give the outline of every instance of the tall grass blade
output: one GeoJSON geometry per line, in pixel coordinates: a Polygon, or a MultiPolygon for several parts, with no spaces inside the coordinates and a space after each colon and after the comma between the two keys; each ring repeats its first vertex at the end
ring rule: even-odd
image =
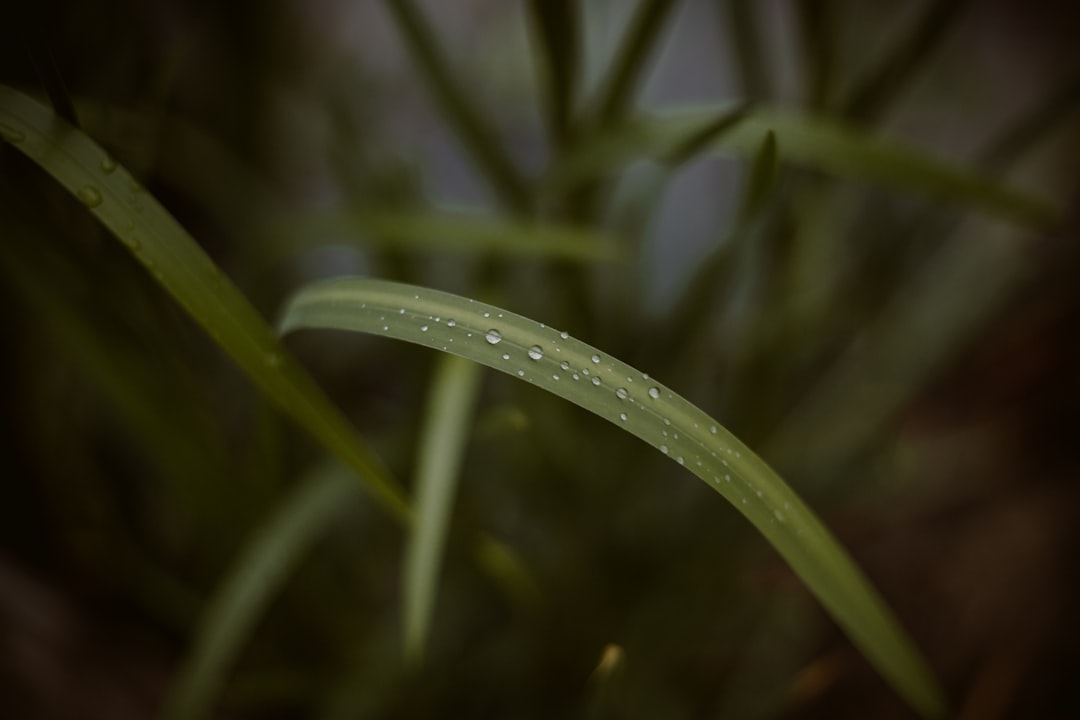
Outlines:
{"type": "Polygon", "coordinates": [[[204,612],[193,648],[180,669],[167,701],[163,715],[166,720],[194,720],[207,716],[226,681],[230,670],[268,606],[321,533],[325,532],[348,504],[358,498],[356,487],[342,467],[335,464],[321,468],[303,480],[251,539],[237,556],[204,612]]]}
{"type": "Polygon", "coordinates": [[[385,0],[410,52],[413,56],[448,120],[472,155],[477,165],[487,176],[497,195],[509,209],[525,211],[530,206],[530,197],[525,180],[498,141],[493,131],[486,126],[480,113],[473,107],[463,86],[455,80],[450,71],[450,64],[438,44],[437,40],[422,13],[411,0],[385,0]]]}
{"type": "Polygon", "coordinates": [[[730,40],[736,60],[735,67],[740,76],[742,95],[750,101],[760,101],[768,98],[771,93],[771,85],[761,45],[761,32],[757,9],[761,4],[755,0],[715,0],[716,5],[726,6],[730,40]]]}
{"type": "Polygon", "coordinates": [[[416,521],[413,525],[406,550],[404,581],[404,643],[407,660],[417,665],[421,661],[433,611],[440,567],[459,473],[471,427],[481,376],[479,366],[454,355],[445,355],[437,365],[421,430],[418,463],[414,488],[416,521]]]}
{"type": "Polygon", "coordinates": [[[845,116],[859,123],[871,123],[886,111],[889,103],[898,96],[909,79],[915,75],[952,26],[967,0],[929,0],[906,37],[888,53],[858,81],[842,111],[845,116]]]}
{"type": "Polygon", "coordinates": [[[640,81],[645,64],[675,5],[675,0],[640,0],[624,40],[621,45],[598,103],[597,120],[602,127],[616,125],[629,104],[640,81]]]}
{"type": "Polygon", "coordinates": [[[80,200],[134,255],[149,273],[158,281],[268,395],[318,440],[355,470],[382,504],[400,520],[410,515],[404,496],[378,458],[364,445],[350,424],[279,341],[266,322],[175,219],[117,162],[85,134],[67,124],[42,104],[6,86],[0,85],[0,137],[31,159],[80,200]]]}
{"type": "Polygon", "coordinates": [[[874,666],[910,704],[926,716],[938,717],[945,711],[942,693],[913,644],[854,562],[813,513],[764,461],[697,407],[647,375],[564,333],[503,309],[458,296],[414,286],[362,278],[341,278],[307,285],[285,307],[280,325],[282,333],[307,328],[347,329],[396,338],[457,355],[497,369],[583,407],[647,442],[703,480],[707,485],[734,505],[766,538],[785,559],[874,666]]]}
{"type": "Polygon", "coordinates": [[[540,50],[538,54],[542,59],[541,86],[545,88],[548,129],[555,146],[564,147],[571,138],[572,115],[579,81],[581,60],[580,39],[580,11],[576,0],[529,0],[530,15],[540,50]]]}
{"type": "MultiPolygon", "coordinates": [[[[866,132],[824,117],[762,108],[750,112],[740,123],[717,139],[712,149],[751,156],[758,150],[760,139],[767,130],[773,130],[784,151],[785,162],[839,176],[869,181],[885,186],[921,193],[1021,224],[1041,228],[1060,222],[1060,209],[1043,199],[1009,187],[984,174],[950,164],[908,144],[874,137],[866,132]]],[[[551,170],[545,184],[546,192],[555,195],[570,193],[582,185],[618,171],[634,159],[648,156],[661,158],[712,123],[718,115],[730,112],[730,107],[719,111],[686,113],[640,122],[615,132],[566,157],[551,170]]]]}

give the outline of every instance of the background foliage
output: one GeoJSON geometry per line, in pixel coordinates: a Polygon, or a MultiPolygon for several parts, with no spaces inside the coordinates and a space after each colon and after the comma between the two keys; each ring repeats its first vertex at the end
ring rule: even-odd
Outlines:
{"type": "MultiPolygon", "coordinates": [[[[961,717],[1067,717],[1079,711],[1067,688],[1076,671],[1076,418],[1076,180],[1078,65],[1070,44],[1076,13],[1062,4],[789,2],[334,3],[45,5],[4,25],[0,80],[52,101],[140,177],[268,319],[299,285],[334,274],[369,274],[482,297],[583,337],[687,395],[763,454],[840,535],[925,651],[961,717]],[[959,191],[909,169],[921,156],[1022,192],[959,191]],[[679,122],[721,117],[742,100],[754,103],[717,132],[720,155],[679,122]],[[869,171],[851,141],[883,140],[901,148],[869,171]]],[[[218,711],[225,717],[603,716],[622,717],[904,717],[910,713],[855,652],[750,526],[677,466],[608,424],[520,383],[485,374],[466,447],[425,662],[417,669],[400,656],[402,532],[367,496],[321,468],[322,451],[280,413],[79,204],[8,147],[0,144],[0,195],[5,479],[0,484],[0,688],[7,706],[28,717],[145,717],[165,706],[212,597],[255,536],[311,542],[261,613],[246,609],[253,633],[224,680],[218,711]],[[282,504],[307,489],[309,507],[336,510],[315,527],[274,523],[282,504]],[[477,534],[493,540],[478,557],[477,534]]],[[[383,339],[308,332],[288,342],[397,478],[414,477],[435,355],[383,339]]]]}

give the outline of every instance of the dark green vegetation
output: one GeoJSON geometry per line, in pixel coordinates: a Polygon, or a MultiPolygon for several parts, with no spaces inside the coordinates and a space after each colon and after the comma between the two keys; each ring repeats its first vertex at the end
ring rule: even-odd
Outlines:
{"type": "MultiPolygon", "coordinates": [[[[914,644],[818,520],[731,429],[829,517],[853,514],[874,530],[841,532],[857,558],[866,539],[918,550],[923,537],[904,535],[904,519],[947,505],[968,487],[948,448],[933,455],[899,432],[927,387],[1041,268],[1033,239],[1063,236],[1071,167],[1051,154],[1027,166],[1022,185],[1002,173],[1039,148],[1075,143],[1076,78],[1050,78],[1025,110],[1001,114],[992,131],[970,125],[965,153],[933,151],[873,123],[925,124],[908,95],[947,105],[942,87],[908,87],[943,66],[964,77],[965,63],[942,39],[964,35],[962,2],[931,2],[904,17],[880,49],[850,35],[865,10],[809,0],[774,16],[739,0],[716,4],[644,0],[624,18],[620,5],[537,2],[499,11],[486,21],[523,32],[489,50],[498,60],[471,79],[468,45],[409,1],[362,9],[352,20],[363,38],[399,41],[346,70],[315,71],[337,57],[302,34],[333,33],[299,9],[278,8],[262,22],[200,14],[197,26],[231,31],[204,56],[184,46],[137,78],[70,67],[80,50],[29,33],[0,98],[5,249],[0,262],[15,341],[7,356],[10,476],[4,503],[11,619],[27,613],[33,592],[78,598],[43,613],[72,623],[117,617],[76,644],[90,654],[118,633],[120,662],[146,664],[145,710],[177,718],[223,712],[323,717],[499,716],[736,717],[873,711],[941,715],[946,702],[920,652],[932,627],[959,623],[965,612],[924,606],[943,574],[932,562],[911,573],[877,566],[885,600],[915,625],[914,644]],[[703,13],[726,32],[702,46],[693,67],[723,50],[742,87],[691,107],[651,98],[666,62],[665,38],[694,36],[703,13]],[[336,327],[404,339],[481,361],[553,394],[483,372],[478,365],[381,338],[307,332],[281,345],[264,319],[279,313],[283,329],[336,327]],[[892,689],[835,636],[816,602],[760,540],[764,535],[892,689]],[[379,73],[403,73],[430,93],[430,110],[379,82],[379,73]],[[797,90],[775,86],[784,43],[800,48],[797,90]],[[414,284],[309,284],[314,278],[360,273],[414,284]],[[790,39],[760,28],[780,17],[793,23],[790,39]],[[761,536],[709,490],[711,486],[751,520],[761,536]],[[442,287],[493,306],[430,291],[442,287]]],[[[11,642],[13,705],[41,715],[48,691],[75,681],[24,662],[11,642]]],[[[959,675],[936,643],[930,659],[966,713],[985,709],[981,679],[959,675]]],[[[126,20],[131,56],[154,49],[149,12],[126,20]]],[[[40,646],[44,630],[25,623],[26,642],[40,646]]],[[[67,663],[62,636],[50,658],[67,663]]]]}

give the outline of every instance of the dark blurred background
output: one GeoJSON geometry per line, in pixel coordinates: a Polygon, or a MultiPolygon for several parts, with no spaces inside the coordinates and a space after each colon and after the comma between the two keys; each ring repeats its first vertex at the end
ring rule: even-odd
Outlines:
{"type": "MultiPolygon", "coordinates": [[[[655,37],[627,115],[745,99],[815,112],[996,177],[1062,208],[1061,223],[1027,228],[922,196],[784,164],[766,214],[752,232],[736,226],[750,165],[738,157],[703,155],[674,170],[645,160],[598,184],[584,201],[515,207],[459,132],[389,2],[179,2],[45,3],[6,9],[0,33],[0,81],[45,100],[69,98],[79,124],[138,176],[270,320],[294,288],[328,274],[367,274],[488,297],[612,352],[680,391],[754,446],[816,508],[876,584],[930,661],[960,718],[1080,718],[1080,573],[1080,378],[1080,258],[1077,211],[1080,146],[1080,12],[1061,0],[1015,2],[802,0],[656,2],[655,37]],[[399,243],[371,227],[328,222],[297,238],[268,226],[286,219],[437,211],[574,224],[618,238],[627,262],[589,265],[425,242],[399,243]],[[717,251],[738,241],[749,248],[728,275],[737,289],[687,308],[683,294],[717,251]],[[693,328],[694,344],[673,343],[669,327],[693,328]]],[[[225,687],[214,717],[338,717],[903,718],[912,716],[746,521],[681,469],[607,424],[504,377],[487,377],[457,501],[427,664],[408,672],[399,651],[401,531],[361,493],[275,600],[225,687]],[[512,547],[537,583],[533,602],[509,597],[478,569],[467,542],[477,529],[512,547]],[[617,670],[597,680],[602,657],[619,657],[617,670]]],[[[8,718],[140,718],[159,712],[208,599],[245,539],[321,457],[314,443],[283,417],[80,205],[13,149],[0,144],[2,459],[0,487],[0,705],[8,718]]],[[[556,160],[592,141],[585,132],[567,142],[549,124],[536,2],[418,2],[452,75],[531,191],[556,160]]],[[[310,333],[288,343],[399,477],[410,478],[423,398],[434,359],[427,351],[376,338],[310,333]]],[[[598,0],[570,4],[577,27],[552,45],[577,62],[571,127],[600,92],[640,4],[598,0]]]]}

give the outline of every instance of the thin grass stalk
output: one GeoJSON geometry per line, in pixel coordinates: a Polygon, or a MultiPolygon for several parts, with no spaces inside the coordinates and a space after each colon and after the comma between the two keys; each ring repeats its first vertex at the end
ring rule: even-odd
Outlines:
{"type": "Polygon", "coordinates": [[[641,0],[625,35],[597,106],[597,126],[602,127],[614,125],[620,120],[640,83],[645,64],[652,53],[677,0],[641,0]]]}
{"type": "Polygon", "coordinates": [[[888,110],[889,104],[895,101],[911,78],[921,69],[956,21],[968,0],[930,0],[906,36],[873,67],[861,77],[840,111],[844,116],[863,124],[871,124],[888,110]]]}
{"type": "Polygon", "coordinates": [[[406,45],[445,116],[468,150],[475,163],[484,174],[501,202],[509,209],[522,214],[530,208],[531,198],[527,183],[499,142],[493,130],[486,125],[481,114],[476,110],[463,86],[452,77],[449,63],[426,19],[411,0],[387,0],[387,4],[406,45]]]}
{"type": "Polygon", "coordinates": [[[531,22],[537,46],[537,68],[546,103],[546,121],[552,146],[557,150],[565,148],[572,139],[572,117],[579,81],[581,60],[579,7],[575,0],[529,0],[531,22]]]}

